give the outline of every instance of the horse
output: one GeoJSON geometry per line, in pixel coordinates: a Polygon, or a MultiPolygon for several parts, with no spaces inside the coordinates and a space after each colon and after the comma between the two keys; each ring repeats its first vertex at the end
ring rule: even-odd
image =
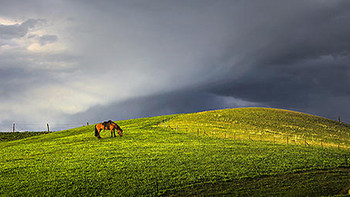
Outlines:
{"type": "Polygon", "coordinates": [[[96,124],[95,127],[95,136],[99,139],[101,138],[100,135],[101,130],[105,130],[109,129],[111,132],[111,136],[112,138],[114,133],[114,137],[116,137],[115,130],[117,130],[120,137],[122,137],[123,133],[123,130],[114,122],[110,120],[108,121],[104,121],[106,122],[96,124]]]}

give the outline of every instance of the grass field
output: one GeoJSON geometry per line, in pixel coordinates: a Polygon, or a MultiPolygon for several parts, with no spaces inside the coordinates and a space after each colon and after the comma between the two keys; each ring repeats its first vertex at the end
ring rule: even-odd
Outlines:
{"type": "Polygon", "coordinates": [[[6,141],[10,141],[15,140],[26,138],[34,136],[46,134],[46,132],[0,132],[0,142],[6,141]]]}
{"type": "Polygon", "coordinates": [[[188,131],[193,133],[202,134],[213,136],[240,139],[248,139],[258,141],[267,141],[279,143],[285,143],[305,145],[311,145],[333,147],[341,147],[350,148],[350,125],[324,118],[303,113],[279,109],[261,108],[240,108],[236,109],[230,109],[209,111],[198,113],[182,115],[165,122],[161,126],[167,125],[167,127],[175,128],[188,131]]]}
{"type": "Polygon", "coordinates": [[[259,108],[241,108],[206,112],[191,114],[183,114],[119,121],[116,122],[124,129],[124,137],[111,138],[109,131],[102,132],[100,141],[95,137],[93,125],[11,141],[0,141],[0,195],[5,196],[144,196],[190,196],[217,195],[242,196],[319,196],[346,195],[350,187],[350,151],[346,147],[349,137],[349,126],[331,120],[290,111],[259,108]],[[324,139],[324,145],[312,144],[287,143],[283,140],[274,142],[266,135],[263,141],[247,137],[268,131],[277,136],[302,136],[313,137],[317,140],[324,139]],[[338,149],[337,142],[342,145],[338,149]],[[233,136],[237,132],[237,139],[233,136]]]}

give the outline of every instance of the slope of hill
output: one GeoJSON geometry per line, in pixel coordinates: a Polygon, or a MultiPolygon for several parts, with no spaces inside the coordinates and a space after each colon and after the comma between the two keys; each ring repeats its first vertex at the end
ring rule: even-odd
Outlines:
{"type": "Polygon", "coordinates": [[[38,135],[42,135],[46,133],[44,132],[0,132],[0,142],[3,141],[8,141],[17,140],[34,136],[38,135]]]}
{"type": "MultiPolygon", "coordinates": [[[[311,196],[345,194],[350,186],[350,151],[345,148],[314,146],[307,146],[295,144],[281,144],[255,140],[232,138],[227,137],[235,127],[230,124],[231,130],[227,132],[226,138],[216,135],[199,135],[195,130],[203,125],[218,129],[230,118],[234,121],[238,128],[258,128],[260,124],[258,119],[254,126],[254,119],[246,120],[235,119],[239,114],[223,116],[219,114],[231,114],[233,110],[230,109],[192,114],[184,114],[120,121],[116,122],[124,129],[124,137],[111,138],[108,131],[102,132],[102,139],[98,140],[94,135],[93,125],[23,139],[14,141],[0,142],[0,195],[7,196],[31,196],[35,195],[64,196],[134,196],[143,195],[147,196],[162,195],[208,195],[258,196],[313,195],[311,196]],[[170,124],[173,129],[169,129],[170,124]],[[174,129],[176,124],[178,129],[174,129]]],[[[264,123],[274,125],[277,132],[286,133],[286,130],[278,130],[281,126],[275,125],[280,120],[288,119],[291,126],[297,126],[301,116],[309,116],[295,112],[295,124],[292,125],[293,112],[288,112],[286,118],[281,115],[276,115],[277,119],[274,123],[264,123]]],[[[338,134],[348,140],[347,136],[348,128],[340,126],[335,122],[320,118],[324,121],[318,122],[319,118],[315,116],[314,123],[339,128],[338,134]]],[[[254,108],[236,109],[246,114],[240,117],[245,117],[254,113],[259,114],[261,110],[267,110],[271,115],[275,114],[273,110],[254,108]]],[[[333,138],[329,138],[329,142],[333,142],[333,138]]]]}
{"type": "Polygon", "coordinates": [[[246,139],[276,142],[283,143],[289,143],[305,145],[311,145],[341,147],[349,148],[350,140],[350,125],[317,116],[307,114],[293,111],[279,109],[265,108],[238,108],[234,109],[229,109],[209,111],[196,113],[179,115],[166,124],[172,128],[178,128],[196,133],[200,133],[220,137],[227,137],[239,139],[246,139]]]}

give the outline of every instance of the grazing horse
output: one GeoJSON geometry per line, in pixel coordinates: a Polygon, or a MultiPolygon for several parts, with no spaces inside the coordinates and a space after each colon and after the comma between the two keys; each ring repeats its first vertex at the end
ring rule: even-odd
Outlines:
{"type": "Polygon", "coordinates": [[[116,137],[115,130],[117,130],[120,137],[123,135],[123,130],[114,122],[110,120],[108,121],[104,121],[106,122],[96,124],[95,127],[95,136],[100,139],[101,138],[100,135],[101,130],[105,130],[109,129],[111,132],[111,136],[112,138],[114,133],[114,137],[116,137]]]}

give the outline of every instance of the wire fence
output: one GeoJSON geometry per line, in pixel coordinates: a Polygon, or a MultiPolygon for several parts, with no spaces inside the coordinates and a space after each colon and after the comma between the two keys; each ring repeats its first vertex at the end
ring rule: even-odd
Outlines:
{"type": "Polygon", "coordinates": [[[64,130],[78,127],[90,125],[89,124],[88,120],[87,122],[81,122],[61,123],[26,123],[22,122],[4,123],[0,123],[0,132],[20,132],[33,131],[31,132],[40,131],[44,131],[51,132],[64,130]]]}
{"type": "Polygon", "coordinates": [[[167,119],[157,124],[157,127],[160,127],[171,130],[181,131],[194,134],[199,136],[203,136],[225,138],[236,140],[246,140],[259,142],[269,142],[275,144],[299,145],[308,146],[332,147],[336,148],[341,149],[341,148],[350,149],[350,140],[347,138],[323,138],[304,135],[289,134],[285,133],[280,134],[261,132],[255,132],[247,130],[244,131],[240,130],[235,130],[228,128],[211,128],[195,127],[188,127],[185,125],[178,125],[170,124],[167,119]]]}
{"type": "MultiPolygon", "coordinates": [[[[167,129],[188,132],[193,134],[207,136],[224,138],[228,138],[236,140],[243,140],[271,142],[275,144],[290,144],[310,146],[332,147],[341,148],[350,148],[350,143],[349,139],[331,139],[301,135],[279,134],[270,133],[262,132],[255,132],[247,131],[233,130],[229,128],[212,128],[207,127],[207,128],[193,126],[189,127],[185,125],[178,125],[170,124],[168,119],[167,119],[157,124],[158,127],[162,127],[167,129]]],[[[11,124],[9,123],[0,123],[0,132],[11,132],[40,131],[51,132],[64,130],[89,125],[88,121],[84,122],[76,122],[62,123],[58,122],[52,123],[35,123],[15,122],[11,124]]]]}

